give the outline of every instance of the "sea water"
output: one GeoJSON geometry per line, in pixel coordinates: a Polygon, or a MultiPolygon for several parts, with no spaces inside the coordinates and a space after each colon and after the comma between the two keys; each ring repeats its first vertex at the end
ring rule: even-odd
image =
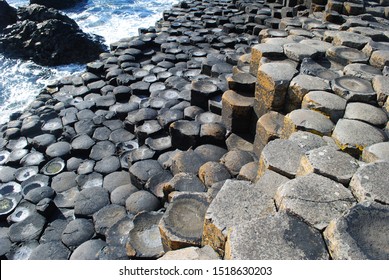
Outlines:
{"type": "MultiPolygon", "coordinates": [[[[77,22],[80,27],[84,32],[97,34],[103,37],[107,46],[111,43],[118,41],[122,38],[134,36],[138,34],[138,28],[145,27],[154,26],[155,22],[161,18],[163,11],[170,8],[172,4],[179,2],[179,0],[89,0],[73,8],[62,11],[77,22]]],[[[66,65],[55,67],[48,67],[40,66],[30,61],[6,58],[0,54],[0,124],[6,123],[12,113],[21,111],[31,103],[44,86],[48,84],[52,81],[84,70],[86,65],[66,65]]],[[[16,7],[28,5],[29,0],[6,0],[10,5],[16,7]]]]}

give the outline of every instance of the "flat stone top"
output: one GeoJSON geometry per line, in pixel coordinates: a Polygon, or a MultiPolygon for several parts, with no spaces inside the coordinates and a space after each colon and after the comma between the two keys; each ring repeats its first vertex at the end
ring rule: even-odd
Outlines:
{"type": "Polygon", "coordinates": [[[383,126],[387,123],[388,119],[387,115],[382,109],[369,104],[357,102],[352,102],[354,103],[349,103],[346,107],[345,113],[344,116],[345,119],[351,119],[364,121],[376,126],[383,126]]]}
{"type": "Polygon", "coordinates": [[[302,44],[307,45],[313,48],[322,53],[325,53],[328,48],[332,47],[332,44],[327,42],[313,39],[306,39],[299,42],[302,44]]]}
{"type": "Polygon", "coordinates": [[[232,90],[229,90],[225,92],[222,97],[223,102],[226,102],[232,105],[234,105],[240,107],[245,107],[252,106],[254,101],[253,97],[243,95],[236,92],[232,90]]]}
{"type": "Polygon", "coordinates": [[[375,201],[386,204],[389,204],[389,162],[383,161],[379,161],[360,167],[353,177],[350,183],[351,190],[359,202],[368,201],[375,201]]]}
{"type": "MultiPolygon", "coordinates": [[[[297,74],[297,70],[290,64],[286,62],[272,62],[261,65],[259,68],[257,72],[261,72],[270,77],[273,81],[280,82],[288,82],[297,74]]],[[[260,73],[258,73],[259,77],[260,73]]]]}
{"type": "Polygon", "coordinates": [[[275,196],[275,201],[278,208],[280,210],[286,211],[300,217],[307,223],[320,230],[324,229],[332,219],[339,217],[342,213],[350,208],[356,201],[350,191],[342,185],[334,181],[320,175],[314,174],[309,174],[309,175],[296,178],[285,183],[279,187],[275,196]]]}
{"type": "Polygon", "coordinates": [[[242,260],[290,260],[313,259],[328,259],[328,255],[321,234],[294,216],[283,213],[278,214],[264,218],[256,218],[250,221],[245,222],[241,221],[237,227],[233,228],[227,240],[226,245],[225,259],[242,260]]]}
{"type": "Polygon", "coordinates": [[[302,130],[311,131],[319,133],[323,135],[330,135],[334,126],[331,120],[324,116],[324,115],[314,111],[305,109],[297,109],[288,114],[286,117],[290,119],[297,128],[302,130]]]}
{"type": "Polygon", "coordinates": [[[332,89],[331,88],[329,82],[329,81],[314,76],[302,74],[299,74],[293,78],[290,84],[290,88],[291,87],[299,88],[301,91],[305,92],[317,90],[323,90],[323,91],[332,89]]]}
{"type": "Polygon", "coordinates": [[[266,57],[270,55],[279,54],[283,54],[283,47],[280,45],[269,44],[265,43],[261,43],[261,44],[254,45],[251,50],[252,54],[254,52],[259,52],[263,55],[262,56],[266,57]]]}
{"type": "Polygon", "coordinates": [[[355,120],[341,119],[337,123],[333,132],[332,137],[342,149],[353,148],[363,150],[364,147],[377,143],[381,142],[385,142],[387,137],[384,133],[373,126],[360,121],[355,120]]]}
{"type": "Polygon", "coordinates": [[[358,204],[352,208],[344,216],[332,221],[324,232],[324,237],[332,258],[336,260],[347,260],[352,259],[356,260],[367,259],[378,259],[385,260],[389,259],[389,249],[388,251],[389,237],[388,233],[389,231],[389,206],[375,203],[358,204]]]}

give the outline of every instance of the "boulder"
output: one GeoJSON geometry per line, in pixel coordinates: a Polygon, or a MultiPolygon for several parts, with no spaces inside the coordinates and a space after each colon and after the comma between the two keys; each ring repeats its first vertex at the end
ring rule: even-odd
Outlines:
{"type": "Polygon", "coordinates": [[[14,24],[17,20],[17,16],[16,9],[10,6],[6,1],[2,0],[0,0],[0,31],[1,33],[1,29],[11,24],[14,24]]]}
{"type": "Polygon", "coordinates": [[[48,66],[74,63],[86,63],[98,58],[98,55],[103,52],[105,48],[100,37],[84,33],[79,27],[75,21],[53,9],[34,4],[26,7],[19,8],[18,13],[19,21],[4,30],[3,34],[0,38],[0,50],[5,56],[15,58],[30,59],[39,64],[48,66]]]}

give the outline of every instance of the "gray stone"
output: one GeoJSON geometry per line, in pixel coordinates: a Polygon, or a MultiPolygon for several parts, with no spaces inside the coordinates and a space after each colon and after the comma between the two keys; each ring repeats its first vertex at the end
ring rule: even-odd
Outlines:
{"type": "Polygon", "coordinates": [[[328,146],[324,146],[307,152],[301,160],[301,164],[297,174],[299,176],[303,176],[308,174],[315,173],[329,178],[343,184],[347,186],[352,177],[357,170],[359,166],[358,161],[350,155],[337,150],[335,148],[328,146]]]}
{"type": "Polygon", "coordinates": [[[120,161],[118,157],[114,156],[109,156],[102,159],[95,164],[94,171],[106,175],[106,174],[110,174],[120,169],[121,167],[120,161]]]}
{"type": "Polygon", "coordinates": [[[74,248],[91,239],[95,235],[94,226],[91,220],[79,218],[76,218],[68,223],[66,227],[63,231],[61,236],[61,240],[64,244],[70,248],[74,248]]]}
{"type": "Polygon", "coordinates": [[[345,75],[352,76],[364,79],[370,81],[372,81],[374,77],[378,75],[382,76],[382,72],[378,69],[369,65],[364,64],[360,63],[354,63],[348,65],[344,67],[343,71],[345,75]]]}
{"type": "Polygon", "coordinates": [[[128,242],[126,244],[126,249],[128,257],[145,258],[156,258],[160,257],[164,254],[164,250],[162,244],[161,237],[158,225],[163,215],[162,213],[154,212],[142,212],[135,216],[133,222],[133,228],[129,232],[128,242]]]}
{"type": "Polygon", "coordinates": [[[45,152],[47,156],[51,157],[49,158],[61,157],[65,157],[69,155],[72,148],[70,144],[66,142],[56,142],[58,143],[54,143],[47,147],[46,152],[45,152]]]}
{"type": "Polygon", "coordinates": [[[305,95],[301,105],[301,109],[308,109],[312,110],[317,111],[327,116],[335,123],[341,118],[343,117],[347,102],[346,99],[335,94],[324,91],[312,91],[305,95]]]}
{"type": "Polygon", "coordinates": [[[305,58],[315,58],[319,56],[319,53],[317,49],[310,46],[306,44],[298,43],[290,43],[283,45],[285,55],[289,58],[295,61],[301,61],[305,58]]]}
{"type": "Polygon", "coordinates": [[[111,227],[126,216],[126,210],[123,206],[115,205],[111,205],[108,205],[101,209],[97,212],[93,214],[93,218],[94,226],[96,233],[102,235],[106,235],[106,233],[109,229],[111,227]]]}
{"type": "Polygon", "coordinates": [[[389,161],[389,142],[384,142],[380,143],[377,143],[367,147],[363,150],[362,155],[362,160],[366,162],[373,162],[381,160],[388,161],[389,161]]]}
{"type": "Polygon", "coordinates": [[[389,77],[385,76],[381,76],[377,75],[372,80],[372,84],[374,89],[377,94],[377,100],[380,106],[385,105],[383,104],[387,101],[389,94],[389,77]]]}
{"type": "Polygon", "coordinates": [[[130,214],[134,214],[134,215],[143,211],[154,211],[159,209],[160,207],[160,203],[158,199],[154,195],[147,191],[141,190],[130,195],[127,199],[125,205],[126,203],[126,208],[130,214]]]}
{"type": "Polygon", "coordinates": [[[387,233],[389,229],[389,207],[375,203],[366,203],[362,204],[358,204],[352,208],[343,216],[331,222],[324,232],[324,236],[327,246],[332,258],[336,260],[355,260],[370,259],[375,260],[379,259],[386,260],[389,258],[389,254],[387,249],[387,245],[389,241],[387,233]]]}
{"type": "Polygon", "coordinates": [[[381,127],[385,126],[388,120],[388,116],[382,109],[369,104],[364,103],[354,102],[347,105],[344,117],[346,119],[358,120],[366,122],[375,126],[381,127]]]}
{"type": "Polygon", "coordinates": [[[104,181],[103,183],[104,189],[105,189],[110,192],[114,191],[117,187],[124,185],[129,184],[131,180],[130,175],[125,171],[117,171],[119,172],[114,172],[104,177],[104,181]]]}
{"type": "Polygon", "coordinates": [[[253,220],[239,224],[239,226],[233,228],[227,241],[224,259],[239,260],[308,260],[323,260],[329,258],[324,242],[320,233],[295,217],[287,214],[280,213],[273,216],[269,216],[265,218],[254,218],[253,220]]]}
{"type": "Polygon", "coordinates": [[[302,109],[298,109],[293,111],[285,116],[285,122],[289,123],[287,125],[292,127],[292,131],[301,130],[310,132],[315,133],[321,135],[325,135],[330,136],[334,126],[333,122],[322,114],[319,113],[312,110],[302,109]]]}
{"type": "Polygon", "coordinates": [[[221,147],[210,144],[205,144],[198,147],[194,150],[195,153],[199,155],[206,161],[219,161],[222,157],[224,155],[227,153],[227,150],[221,147]]]}
{"type": "Polygon", "coordinates": [[[84,175],[80,175],[76,177],[76,180],[79,185],[82,188],[80,189],[85,189],[95,187],[103,187],[103,177],[100,173],[94,172],[89,174],[84,175]]]}
{"type": "Polygon", "coordinates": [[[152,193],[158,198],[163,198],[164,196],[164,192],[163,194],[165,184],[169,182],[173,177],[173,176],[170,171],[166,170],[161,173],[155,175],[148,180],[145,186],[145,189],[150,191],[152,193]]]}
{"type": "Polygon", "coordinates": [[[99,141],[101,142],[97,142],[92,148],[89,157],[94,160],[100,160],[106,157],[114,155],[116,151],[116,147],[115,146],[112,142],[108,141],[99,141]]]}
{"type": "Polygon", "coordinates": [[[209,204],[206,194],[198,194],[182,193],[176,195],[168,206],[159,224],[159,229],[161,234],[163,245],[165,249],[174,250],[191,246],[199,246],[202,239],[204,217],[209,204]]]}
{"type": "Polygon", "coordinates": [[[370,125],[360,121],[354,120],[341,119],[337,123],[333,132],[332,137],[340,148],[345,151],[354,155],[359,155],[365,147],[369,146],[376,143],[385,142],[387,138],[385,134],[380,130],[370,125]]]}
{"type": "Polygon", "coordinates": [[[242,180],[251,181],[249,182],[254,182],[256,179],[258,171],[259,163],[258,161],[255,161],[248,163],[243,166],[242,167],[237,177],[237,179],[242,180]]]}
{"type": "Polygon", "coordinates": [[[326,91],[331,89],[329,81],[316,77],[308,75],[300,74],[293,78],[290,83],[286,97],[286,108],[287,112],[290,112],[301,107],[301,104],[305,95],[309,92],[318,90],[322,91],[326,91]]]}
{"type": "Polygon", "coordinates": [[[382,69],[386,66],[389,66],[389,50],[376,50],[378,51],[373,51],[373,53],[371,54],[369,62],[372,66],[382,69]]]}
{"type": "Polygon", "coordinates": [[[116,204],[118,205],[125,206],[125,202],[128,197],[132,194],[140,190],[131,184],[125,184],[115,188],[111,193],[110,198],[112,204],[116,204]]]}
{"type": "Polygon", "coordinates": [[[90,217],[96,212],[102,208],[110,203],[108,191],[100,187],[92,187],[84,189],[78,194],[74,209],[74,215],[82,217],[90,217]]]}
{"type": "Polygon", "coordinates": [[[163,189],[164,193],[169,193],[174,191],[185,192],[204,192],[206,191],[206,187],[203,183],[195,174],[187,173],[177,173],[168,183],[164,184],[163,189]]]}
{"type": "Polygon", "coordinates": [[[211,203],[206,213],[205,217],[202,244],[205,245],[209,245],[223,257],[225,243],[229,232],[232,228],[237,227],[243,222],[252,220],[256,217],[262,217],[275,213],[274,203],[272,199],[265,195],[262,197],[262,191],[249,182],[236,180],[227,180],[221,189],[211,203]]]}
{"type": "Polygon", "coordinates": [[[40,239],[40,243],[54,242],[61,241],[61,236],[63,231],[66,227],[68,223],[68,221],[64,219],[58,218],[48,224],[43,233],[40,239]]]}
{"type": "Polygon", "coordinates": [[[177,153],[172,159],[172,163],[171,170],[173,174],[174,175],[180,173],[185,173],[198,174],[198,171],[201,166],[202,165],[207,161],[197,153],[191,150],[187,150],[189,151],[181,152],[177,153]]]}
{"type": "Polygon", "coordinates": [[[327,42],[314,39],[305,39],[299,42],[302,44],[307,45],[317,50],[320,54],[320,56],[324,56],[328,48],[332,47],[332,44],[331,44],[327,42]]]}
{"type": "Polygon", "coordinates": [[[46,219],[38,213],[33,213],[35,214],[30,215],[23,220],[19,222],[12,224],[9,229],[9,237],[12,242],[24,242],[33,240],[38,239],[43,231],[46,224],[46,219]]]}
{"type": "Polygon", "coordinates": [[[327,145],[327,142],[321,136],[308,132],[302,131],[298,131],[293,133],[292,133],[288,139],[289,140],[296,143],[304,152],[307,152],[314,149],[327,145]]]}
{"type": "Polygon", "coordinates": [[[75,249],[71,256],[70,255],[70,260],[97,260],[99,251],[103,249],[106,245],[106,244],[107,243],[100,239],[92,239],[94,240],[89,240],[83,243],[75,249]]]}
{"type": "Polygon", "coordinates": [[[344,66],[354,63],[366,63],[369,61],[369,57],[367,55],[360,51],[349,47],[343,46],[333,46],[326,51],[326,57],[331,60],[344,66]]]}
{"type": "Polygon", "coordinates": [[[352,178],[350,183],[350,187],[355,197],[357,198],[358,202],[371,201],[375,201],[384,204],[388,205],[389,203],[388,181],[389,177],[389,162],[383,161],[378,161],[362,166],[355,174],[352,178]]]}
{"type": "Polygon", "coordinates": [[[235,176],[238,175],[242,167],[246,164],[255,160],[252,154],[252,153],[245,151],[234,149],[225,154],[220,160],[221,163],[227,168],[231,175],[235,176]]]}
{"type": "Polygon", "coordinates": [[[106,233],[106,241],[109,246],[116,246],[121,247],[124,252],[125,250],[125,246],[127,242],[128,238],[128,234],[132,229],[134,226],[132,217],[126,216],[126,217],[114,224],[106,233]]]}
{"type": "Polygon", "coordinates": [[[68,190],[72,188],[77,187],[77,183],[75,179],[76,179],[77,176],[75,172],[63,172],[53,177],[51,185],[51,188],[55,190],[58,193],[60,193],[68,190]]]}
{"type": "Polygon", "coordinates": [[[195,247],[189,247],[172,251],[167,252],[160,258],[157,260],[218,260],[220,259],[219,255],[209,246],[207,245],[201,248],[195,247]]]}
{"type": "Polygon", "coordinates": [[[268,168],[269,169],[289,178],[293,178],[296,176],[300,163],[302,156],[303,158],[304,153],[303,149],[299,147],[297,143],[287,140],[276,139],[276,140],[269,142],[262,151],[259,163],[258,176],[262,176],[268,168]]]}
{"type": "Polygon", "coordinates": [[[323,230],[328,225],[331,220],[341,216],[343,212],[351,208],[356,201],[350,191],[342,185],[322,176],[315,174],[309,174],[309,175],[297,178],[285,183],[279,187],[275,196],[275,202],[279,211],[284,211],[300,217],[303,221],[319,230],[323,230]]]}
{"type": "Polygon", "coordinates": [[[252,152],[254,151],[254,147],[253,144],[244,138],[234,133],[230,133],[232,134],[226,139],[225,143],[229,151],[234,150],[232,149],[237,149],[245,151],[252,152]]]}
{"type": "Polygon", "coordinates": [[[40,187],[30,190],[25,197],[26,200],[36,204],[43,199],[47,198],[52,199],[56,195],[54,190],[51,188],[47,186],[42,186],[44,187],[40,187]]]}
{"type": "Polygon", "coordinates": [[[87,135],[85,134],[77,137],[73,140],[71,144],[73,150],[78,152],[89,151],[89,150],[95,143],[96,142],[87,135]]]}
{"type": "Polygon", "coordinates": [[[231,178],[231,175],[227,168],[222,164],[218,162],[208,162],[206,163],[200,167],[199,171],[199,175],[198,175],[200,179],[204,184],[205,186],[209,188],[215,183],[226,180],[231,178]]]}
{"type": "Polygon", "coordinates": [[[71,251],[62,243],[58,241],[53,241],[47,243],[41,244],[33,250],[29,258],[29,260],[66,260],[69,258],[71,251]]]}
{"type": "Polygon", "coordinates": [[[338,33],[337,31],[332,42],[334,45],[339,46],[346,46],[352,48],[361,50],[371,39],[369,37],[359,34],[347,31],[339,31],[338,33]]]}
{"type": "Polygon", "coordinates": [[[161,165],[155,160],[144,160],[135,163],[131,166],[129,170],[131,181],[132,184],[138,188],[141,189],[151,177],[158,174],[163,172],[163,169],[161,165]]]}
{"type": "Polygon", "coordinates": [[[368,103],[375,100],[377,95],[373,89],[371,83],[367,80],[351,76],[342,76],[332,81],[332,88],[335,93],[340,96],[344,98],[349,102],[363,102],[368,103]]]}

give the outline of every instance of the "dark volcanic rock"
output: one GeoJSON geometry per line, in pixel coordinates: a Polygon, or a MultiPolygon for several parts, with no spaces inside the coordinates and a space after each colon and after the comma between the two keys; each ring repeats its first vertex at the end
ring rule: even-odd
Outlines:
{"type": "Polygon", "coordinates": [[[7,26],[16,22],[17,18],[16,10],[7,3],[6,1],[0,0],[0,29],[1,29],[7,26]]]}
{"type": "Polygon", "coordinates": [[[67,1],[61,0],[30,0],[30,4],[36,4],[45,6],[49,8],[61,9],[65,9],[73,7],[78,4],[83,2],[87,2],[84,0],[65,0],[67,1]]]}
{"type": "Polygon", "coordinates": [[[26,7],[19,8],[18,13],[19,21],[4,30],[4,34],[0,38],[0,50],[5,56],[26,59],[31,59],[39,64],[46,65],[58,65],[72,63],[85,63],[97,58],[100,53],[105,51],[100,38],[94,35],[89,35],[83,32],[73,20],[57,11],[53,9],[34,4],[26,7]]]}

